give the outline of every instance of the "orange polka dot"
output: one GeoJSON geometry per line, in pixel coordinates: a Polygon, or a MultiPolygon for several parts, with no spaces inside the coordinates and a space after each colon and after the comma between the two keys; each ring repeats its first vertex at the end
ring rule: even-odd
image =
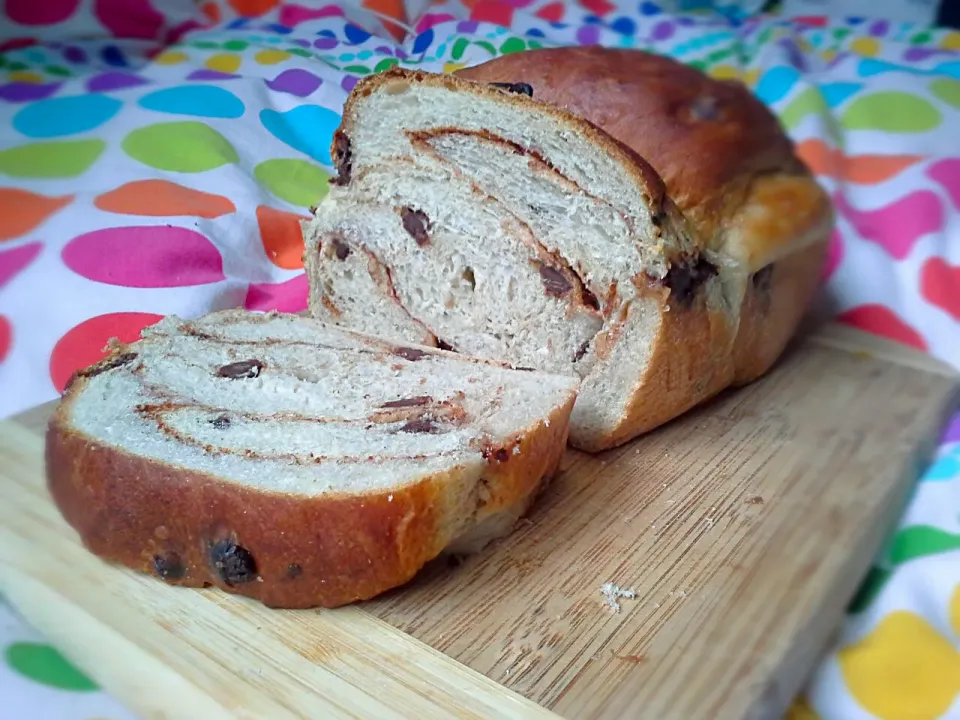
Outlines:
{"type": "Polygon", "coordinates": [[[97,197],[94,202],[95,206],[103,211],[121,214],[145,216],[193,216],[207,218],[214,218],[237,211],[235,205],[226,197],[194,190],[166,180],[156,179],[129,182],[97,197]]]}
{"type": "Polygon", "coordinates": [[[240,15],[246,17],[252,17],[262,15],[271,10],[279,4],[279,0],[229,0],[229,5],[240,15]]]}
{"type": "Polygon", "coordinates": [[[111,339],[115,338],[121,342],[128,343],[138,339],[142,329],[159,321],[164,316],[150,313],[132,312],[119,312],[97,316],[80,323],[64,334],[54,347],[50,360],[49,369],[51,379],[56,389],[61,393],[70,378],[75,372],[96,362],[106,355],[105,349],[111,339]]]}
{"type": "Polygon", "coordinates": [[[6,359],[12,346],[12,328],[8,319],[0,314],[0,364],[6,359]]]}
{"type": "Polygon", "coordinates": [[[201,10],[207,19],[213,24],[219,23],[221,19],[221,14],[220,7],[214,2],[206,2],[201,6],[201,10]]]}
{"type": "Polygon", "coordinates": [[[49,197],[24,190],[9,188],[0,188],[0,217],[4,218],[0,225],[0,242],[24,235],[33,230],[50,216],[73,200],[73,196],[49,197]]]}
{"type": "Polygon", "coordinates": [[[285,269],[299,269],[303,267],[304,242],[300,225],[300,220],[310,219],[308,217],[260,205],[256,212],[261,238],[266,255],[276,266],[285,269]]]}
{"type": "Polygon", "coordinates": [[[840,149],[834,149],[817,137],[799,142],[795,151],[815,174],[842,179],[859,184],[878,184],[891,178],[920,161],[923,157],[911,155],[845,155],[840,149]]]}

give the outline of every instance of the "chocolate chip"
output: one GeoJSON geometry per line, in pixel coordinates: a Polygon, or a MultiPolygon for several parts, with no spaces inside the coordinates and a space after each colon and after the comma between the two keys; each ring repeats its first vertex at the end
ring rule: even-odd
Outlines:
{"type": "Polygon", "coordinates": [[[585,287],[583,289],[583,298],[584,304],[596,310],[600,310],[600,305],[598,300],[595,294],[585,287]]]}
{"type": "Polygon", "coordinates": [[[571,290],[572,286],[568,279],[560,271],[553,267],[546,265],[542,265],[539,270],[540,277],[546,290],[547,294],[557,298],[561,298],[571,290]]]}
{"type": "Polygon", "coordinates": [[[351,253],[350,247],[343,241],[341,237],[334,236],[330,239],[330,243],[334,250],[336,256],[338,260],[343,261],[349,257],[351,253]]]}
{"type": "Polygon", "coordinates": [[[154,569],[159,577],[164,580],[177,580],[183,578],[186,573],[186,569],[179,555],[173,551],[161,554],[155,555],[152,562],[154,569]]]}
{"type": "Polygon", "coordinates": [[[231,422],[230,419],[226,414],[222,414],[215,418],[210,421],[214,428],[219,429],[223,429],[228,428],[231,422]]]}
{"type": "Polygon", "coordinates": [[[474,271],[471,267],[467,267],[462,271],[461,276],[464,281],[468,284],[471,290],[475,290],[476,285],[476,281],[474,271]]]}
{"type": "Polygon", "coordinates": [[[404,229],[415,241],[419,247],[424,247],[430,243],[429,231],[432,226],[428,217],[423,211],[414,209],[409,207],[403,207],[400,212],[402,222],[404,229]]]}
{"type": "Polygon", "coordinates": [[[413,433],[434,433],[437,429],[437,427],[431,418],[424,417],[409,421],[405,425],[400,428],[400,432],[413,433]]]}
{"type": "Polygon", "coordinates": [[[442,350],[452,352],[456,352],[455,348],[451,345],[438,337],[437,342],[438,348],[442,350]]]}
{"type": "Polygon", "coordinates": [[[428,354],[415,348],[401,347],[394,348],[394,354],[399,356],[409,361],[416,362],[428,354]]]}
{"type": "Polygon", "coordinates": [[[419,396],[408,398],[395,400],[384,403],[380,408],[400,408],[422,406],[431,403],[433,399],[429,396],[419,396]]]}
{"type": "Polygon", "coordinates": [[[107,358],[100,362],[78,372],[77,375],[83,377],[93,377],[109,370],[123,366],[130,363],[138,357],[137,353],[127,352],[107,358]]]}
{"type": "Polygon", "coordinates": [[[535,368],[522,366],[517,366],[513,369],[520,371],[531,372],[535,372],[535,368]]]}
{"type": "Polygon", "coordinates": [[[770,263],[753,274],[752,279],[752,283],[753,287],[762,292],[769,292],[771,288],[772,276],[774,268],[774,264],[770,263]]]}
{"type": "Polygon", "coordinates": [[[527,83],[515,83],[493,82],[490,85],[507,91],[508,92],[527,95],[529,97],[533,98],[533,89],[531,85],[527,83]]]}
{"type": "Polygon", "coordinates": [[[298,564],[293,563],[288,565],[286,573],[287,577],[291,579],[296,579],[302,575],[302,567],[298,564]]]}
{"type": "Polygon", "coordinates": [[[482,456],[488,460],[492,458],[501,463],[507,462],[510,456],[509,452],[503,447],[499,447],[495,448],[491,446],[485,446],[482,451],[482,456]]]}
{"type": "Polygon", "coordinates": [[[264,365],[258,360],[252,359],[231,363],[223,366],[218,369],[217,374],[220,377],[234,379],[250,379],[258,377],[264,365]]]}
{"type": "Polygon", "coordinates": [[[698,288],[710,278],[717,274],[717,267],[702,257],[697,257],[696,259],[671,265],[663,281],[664,285],[670,289],[672,297],[684,306],[689,306],[692,302],[698,288]]]}
{"type": "Polygon", "coordinates": [[[350,182],[352,173],[352,157],[351,142],[348,136],[340,130],[337,130],[334,135],[334,150],[333,163],[337,171],[337,178],[331,178],[330,182],[337,185],[346,185],[350,182]]]}
{"type": "Polygon", "coordinates": [[[228,539],[224,539],[213,543],[208,550],[209,558],[212,568],[221,581],[228,585],[235,585],[253,581],[257,576],[257,567],[253,555],[245,548],[228,539]]]}
{"type": "Polygon", "coordinates": [[[587,351],[592,340],[588,339],[581,344],[575,353],[573,358],[573,362],[578,362],[583,358],[587,351]]]}
{"type": "Polygon", "coordinates": [[[665,217],[665,213],[661,212],[652,213],[650,219],[652,225],[656,227],[661,227],[665,217]]]}

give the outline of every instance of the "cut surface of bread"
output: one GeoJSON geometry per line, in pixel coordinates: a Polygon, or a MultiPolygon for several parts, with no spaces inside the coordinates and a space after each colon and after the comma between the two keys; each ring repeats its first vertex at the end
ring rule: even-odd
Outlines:
{"type": "Polygon", "coordinates": [[[281,607],[334,606],[373,596],[408,581],[424,563],[445,551],[472,551],[509,530],[556,468],[563,451],[578,383],[573,378],[519,370],[434,349],[398,344],[352,333],[298,316],[225,311],[188,322],[171,316],[145,331],[140,341],[116,347],[105,360],[76,374],[50,424],[47,436],[48,486],[63,515],[94,553],[180,585],[214,585],[281,607]]]}
{"type": "Polygon", "coordinates": [[[726,107],[743,98],[698,75],[694,98],[684,89],[664,90],[665,67],[638,75],[683,102],[680,111],[668,96],[659,108],[629,125],[629,105],[644,92],[643,81],[632,84],[621,98],[606,90],[606,72],[622,85],[634,69],[661,62],[644,53],[593,48],[518,53],[448,76],[396,69],[362,80],[349,96],[332,148],[339,179],[303,229],[311,313],[324,320],[402,341],[430,341],[463,353],[578,377],[583,381],[571,422],[571,443],[591,452],[617,445],[672,418],[735,383],[749,381],[768,369],[788,340],[813,291],[832,220],[826,196],[793,155],[774,118],[744,89],[750,112],[729,122],[726,107]],[[686,140],[700,152],[692,156],[681,147],[661,150],[653,157],[673,171],[667,184],[643,157],[663,133],[658,113],[694,115],[686,140]],[[698,165],[710,170],[710,143],[734,169],[712,168],[710,188],[699,184],[698,165]],[[745,144],[743,136],[763,130],[758,148],[745,144]],[[744,320],[752,337],[738,336],[744,320]],[[675,192],[685,203],[679,208],[669,196],[675,192]],[[747,158],[729,150],[739,142],[747,158]],[[607,133],[605,122],[626,133],[607,133]]]}

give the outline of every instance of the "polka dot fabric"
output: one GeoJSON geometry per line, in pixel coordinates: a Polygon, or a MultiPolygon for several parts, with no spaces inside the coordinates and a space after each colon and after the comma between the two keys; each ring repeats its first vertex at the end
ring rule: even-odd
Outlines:
{"type": "MultiPolygon", "coordinates": [[[[216,0],[179,6],[160,2],[7,2],[0,70],[0,329],[0,417],[54,398],[73,370],[100,357],[108,338],[131,339],[167,312],[190,316],[225,307],[299,311],[307,300],[298,220],[325,195],[332,170],[328,147],[345,97],[360,77],[398,64],[446,72],[499,55],[544,46],[588,44],[641,48],[668,54],[720,78],[740,80],[777,113],[803,157],[835,199],[839,221],[824,274],[819,308],[843,322],[922,350],[960,368],[960,88],[960,34],[873,19],[828,23],[817,17],[791,22],[772,16],[748,17],[749,3],[715,3],[709,11],[683,12],[698,3],[609,0],[499,0],[342,3],[216,0]]],[[[830,720],[960,720],[960,416],[948,428],[895,532],[851,605],[839,638],[826,654],[789,716],[830,720]]],[[[5,608],[0,608],[0,715],[34,719],[131,717],[5,608]]]]}

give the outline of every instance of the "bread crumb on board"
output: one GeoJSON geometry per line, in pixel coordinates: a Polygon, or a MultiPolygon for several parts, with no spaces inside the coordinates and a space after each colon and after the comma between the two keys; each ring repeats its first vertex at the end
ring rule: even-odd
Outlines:
{"type": "Polygon", "coordinates": [[[602,585],[600,591],[604,597],[605,603],[614,612],[620,612],[621,608],[619,601],[620,598],[635,599],[636,593],[631,589],[625,589],[611,582],[607,582],[602,585]]]}

